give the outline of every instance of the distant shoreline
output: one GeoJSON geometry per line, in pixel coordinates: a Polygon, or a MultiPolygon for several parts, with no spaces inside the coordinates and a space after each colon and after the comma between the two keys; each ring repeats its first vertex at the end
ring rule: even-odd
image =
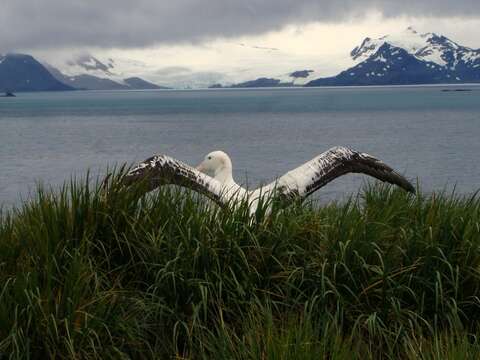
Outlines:
{"type": "Polygon", "coordinates": [[[153,92],[166,92],[189,91],[237,91],[260,90],[295,90],[334,89],[358,89],[391,88],[452,88],[461,89],[470,87],[473,88],[480,88],[480,83],[467,83],[455,84],[448,83],[444,84],[413,84],[391,85],[350,85],[328,86],[290,86],[268,87],[234,87],[208,88],[194,88],[184,89],[180,88],[162,89],[126,89],[104,90],[96,90],[80,89],[61,91],[63,90],[47,91],[17,91],[16,94],[25,94],[32,93],[36,94],[41,93],[74,93],[78,92],[105,93],[153,92]]]}

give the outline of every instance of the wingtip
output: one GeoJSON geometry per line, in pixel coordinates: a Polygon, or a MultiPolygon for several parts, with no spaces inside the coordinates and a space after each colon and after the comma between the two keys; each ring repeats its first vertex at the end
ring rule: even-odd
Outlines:
{"type": "Polygon", "coordinates": [[[416,189],[411,182],[401,175],[397,173],[397,175],[400,181],[396,184],[398,185],[406,191],[415,195],[416,193],[416,189]]]}
{"type": "Polygon", "coordinates": [[[386,164],[382,161],[367,153],[363,153],[355,152],[361,161],[366,161],[368,166],[373,166],[376,168],[381,168],[383,172],[392,174],[394,178],[390,178],[390,180],[385,180],[400,187],[409,193],[416,194],[416,189],[411,182],[402,175],[386,164]]]}

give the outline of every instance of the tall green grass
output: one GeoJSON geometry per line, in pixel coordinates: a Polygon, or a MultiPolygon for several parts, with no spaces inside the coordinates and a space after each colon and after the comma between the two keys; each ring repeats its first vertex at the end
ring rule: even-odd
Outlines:
{"type": "Polygon", "coordinates": [[[25,359],[65,358],[92,359],[125,358],[144,359],[394,359],[480,359],[479,322],[480,316],[480,199],[442,193],[412,196],[402,191],[379,185],[368,187],[347,201],[318,207],[311,204],[296,205],[265,216],[265,209],[260,208],[253,222],[246,206],[222,210],[189,192],[168,187],[144,197],[141,185],[126,188],[120,185],[121,172],[104,186],[85,179],[73,181],[56,191],[38,188],[35,198],[15,209],[3,212],[0,219],[0,358],[25,359]]]}

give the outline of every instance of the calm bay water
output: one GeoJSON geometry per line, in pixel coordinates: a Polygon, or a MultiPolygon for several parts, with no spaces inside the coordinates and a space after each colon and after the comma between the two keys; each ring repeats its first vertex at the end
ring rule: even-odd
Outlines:
{"type": "MultiPolygon", "coordinates": [[[[95,174],[104,171],[107,166],[137,162],[157,153],[165,153],[191,164],[197,164],[207,152],[220,148],[232,156],[236,180],[254,185],[271,180],[334,145],[346,145],[378,157],[413,180],[417,179],[426,191],[456,187],[456,192],[468,194],[480,188],[480,87],[471,86],[468,92],[440,91],[446,87],[429,87],[281,89],[258,89],[170,91],[27,93],[14,98],[0,98],[0,203],[7,207],[26,198],[37,182],[48,184],[60,184],[74,174],[81,176],[90,168],[95,174]]],[[[359,175],[349,175],[337,180],[320,190],[319,196],[325,200],[338,199],[357,190],[367,178],[359,175]]]]}

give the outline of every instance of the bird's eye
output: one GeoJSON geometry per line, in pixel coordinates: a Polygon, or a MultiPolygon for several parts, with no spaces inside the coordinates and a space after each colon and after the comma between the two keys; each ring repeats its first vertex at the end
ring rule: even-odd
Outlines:
{"type": "Polygon", "coordinates": [[[210,156],[208,156],[208,160],[211,160],[213,158],[210,156]]]}

